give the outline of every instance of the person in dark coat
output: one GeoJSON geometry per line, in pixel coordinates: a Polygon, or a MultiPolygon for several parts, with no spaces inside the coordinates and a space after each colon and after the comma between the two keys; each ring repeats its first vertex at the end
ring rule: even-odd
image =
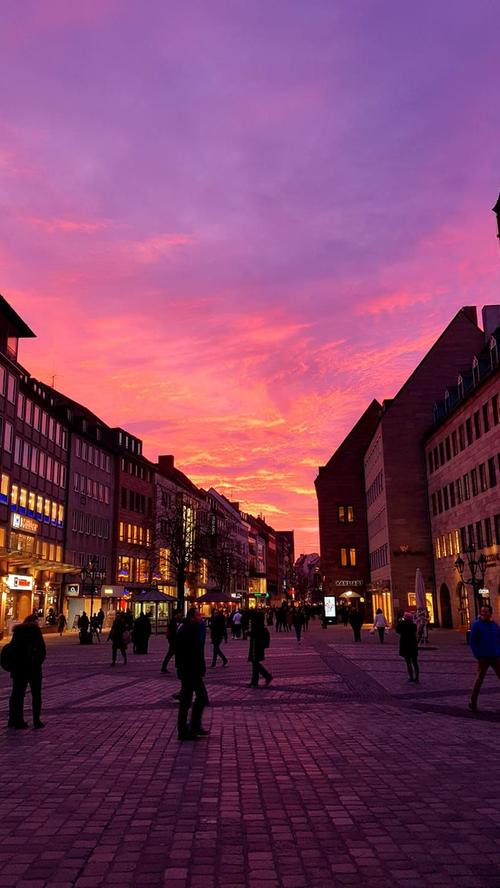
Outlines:
{"type": "Polygon", "coordinates": [[[261,663],[265,658],[265,650],[270,646],[270,635],[269,631],[264,624],[264,614],[259,611],[255,611],[252,616],[251,620],[250,639],[248,660],[252,665],[252,677],[249,687],[258,688],[260,674],[264,677],[266,688],[271,682],[273,677],[261,663]]]}
{"type": "Polygon", "coordinates": [[[206,673],[204,650],[206,631],[206,626],[195,606],[189,608],[185,619],[177,631],[175,647],[175,660],[178,676],[181,682],[177,728],[179,741],[191,741],[208,734],[201,724],[203,711],[208,702],[208,696],[203,679],[206,673]],[[191,722],[189,728],[187,723],[188,715],[194,695],[191,717],[191,722]]]}
{"type": "Polygon", "coordinates": [[[173,615],[168,624],[166,634],[168,645],[168,649],[162,663],[161,669],[160,671],[164,674],[168,672],[168,665],[175,653],[175,640],[178,629],[182,621],[182,609],[178,609],[174,611],[173,615]]]}
{"type": "Polygon", "coordinates": [[[302,630],[304,623],[304,615],[303,611],[301,607],[292,610],[293,618],[293,623],[295,630],[297,641],[300,645],[301,641],[301,636],[302,630]]]}
{"type": "Polygon", "coordinates": [[[150,619],[146,614],[141,613],[134,622],[133,633],[134,653],[141,655],[146,655],[148,652],[149,639],[152,631],[150,619]]]}
{"type": "Polygon", "coordinates": [[[363,616],[361,612],[355,608],[353,608],[349,616],[349,622],[353,630],[355,642],[361,642],[361,630],[363,623],[363,616]]]}
{"type": "Polygon", "coordinates": [[[400,635],[399,653],[405,660],[410,681],[419,682],[419,676],[418,653],[417,632],[417,628],[411,612],[405,612],[403,620],[399,620],[396,626],[396,632],[400,635]]]}
{"type": "Polygon", "coordinates": [[[224,667],[228,664],[228,659],[222,651],[220,645],[225,637],[227,640],[226,621],[222,608],[219,608],[212,618],[211,625],[211,639],[213,646],[213,654],[211,667],[215,667],[218,655],[222,660],[224,667]]]}
{"type": "Polygon", "coordinates": [[[67,624],[67,620],[64,614],[60,613],[58,617],[57,629],[59,633],[61,637],[67,624]]]}
{"type": "Polygon", "coordinates": [[[129,632],[126,621],[122,612],[118,612],[113,623],[107,640],[112,640],[112,666],[116,665],[117,652],[120,651],[122,655],[124,664],[125,666],[127,663],[127,639],[129,636],[129,632]]]}
{"type": "Polygon", "coordinates": [[[88,616],[84,610],[78,620],[77,626],[78,624],[80,643],[83,644],[88,644],[90,640],[89,630],[90,622],[88,616]]]}
{"type": "Polygon", "coordinates": [[[42,665],[46,656],[46,648],[36,615],[32,614],[25,618],[24,622],[14,628],[12,638],[12,667],[11,671],[12,685],[12,691],[9,704],[9,715],[8,726],[17,729],[25,729],[29,727],[24,718],[24,701],[26,690],[29,684],[32,698],[33,726],[37,729],[43,728],[44,724],[41,720],[41,711],[42,665]]]}

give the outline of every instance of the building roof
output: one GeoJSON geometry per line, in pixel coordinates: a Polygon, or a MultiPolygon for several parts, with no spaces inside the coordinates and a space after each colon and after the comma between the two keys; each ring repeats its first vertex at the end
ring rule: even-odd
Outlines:
{"type": "Polygon", "coordinates": [[[0,297],[0,314],[11,324],[19,338],[35,338],[36,335],[28,326],[6,300],[1,294],[0,297]]]}

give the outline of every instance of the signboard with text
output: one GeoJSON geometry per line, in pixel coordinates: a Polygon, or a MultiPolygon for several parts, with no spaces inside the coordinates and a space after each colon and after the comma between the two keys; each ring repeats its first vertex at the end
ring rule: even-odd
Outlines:
{"type": "Polygon", "coordinates": [[[15,513],[12,513],[11,518],[11,524],[13,529],[19,530],[33,534],[38,534],[39,525],[38,521],[26,516],[15,513]]]}
{"type": "Polygon", "coordinates": [[[34,579],[32,576],[24,575],[19,575],[9,574],[7,577],[7,585],[9,589],[13,590],[17,590],[32,591],[34,587],[34,579]]]}
{"type": "Polygon", "coordinates": [[[324,610],[326,619],[331,619],[336,617],[336,598],[333,596],[324,596],[324,610]]]}

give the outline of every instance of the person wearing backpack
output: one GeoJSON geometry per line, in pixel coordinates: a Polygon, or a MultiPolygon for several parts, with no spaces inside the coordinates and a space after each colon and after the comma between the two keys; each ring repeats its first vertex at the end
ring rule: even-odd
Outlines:
{"type": "Polygon", "coordinates": [[[46,647],[36,614],[29,614],[21,624],[15,626],[9,648],[10,670],[12,682],[12,691],[9,703],[9,712],[8,727],[16,729],[25,729],[29,727],[24,718],[24,700],[26,691],[29,684],[32,700],[33,725],[35,729],[43,728],[44,724],[41,720],[42,700],[41,696],[42,682],[42,665],[46,656],[46,647]]]}
{"type": "Polygon", "coordinates": [[[252,615],[251,620],[250,643],[249,648],[248,661],[252,663],[252,677],[249,687],[258,688],[260,674],[265,678],[265,686],[268,687],[273,678],[272,674],[261,664],[265,657],[265,650],[269,648],[270,644],[270,632],[264,624],[264,614],[260,611],[255,611],[252,615]]]}

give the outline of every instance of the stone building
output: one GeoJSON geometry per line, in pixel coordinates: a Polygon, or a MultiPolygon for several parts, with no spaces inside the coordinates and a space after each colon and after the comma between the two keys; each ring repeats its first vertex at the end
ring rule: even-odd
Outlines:
{"type": "Polygon", "coordinates": [[[367,409],[327,463],[319,468],[315,483],[318,505],[321,561],[324,594],[337,597],[351,590],[365,600],[370,580],[370,574],[364,472],[364,455],[381,416],[382,406],[374,399],[367,409]]]}
{"type": "Polygon", "coordinates": [[[393,620],[398,612],[414,604],[416,567],[420,568],[425,581],[428,605],[433,620],[436,616],[434,612],[433,577],[434,569],[427,492],[426,462],[422,441],[433,421],[433,404],[441,395],[450,379],[457,378],[462,368],[468,364],[471,355],[483,348],[483,334],[477,324],[476,307],[465,307],[458,312],[393,399],[384,403],[381,418],[365,454],[364,465],[372,599],[373,607],[381,607],[388,619],[393,620]]]}
{"type": "Polygon", "coordinates": [[[499,402],[500,378],[500,306],[488,306],[483,309],[484,338],[482,348],[470,353],[469,360],[455,377],[451,376],[443,398],[435,403],[435,423],[428,436],[425,444],[437,604],[440,623],[444,627],[468,628],[482,602],[491,603],[496,619],[500,619],[500,406],[499,402]],[[479,582],[481,575],[478,568],[476,589],[463,582],[455,563],[459,555],[464,563],[463,579],[470,579],[469,558],[477,562],[483,554],[486,566],[483,585],[479,582]]]}

